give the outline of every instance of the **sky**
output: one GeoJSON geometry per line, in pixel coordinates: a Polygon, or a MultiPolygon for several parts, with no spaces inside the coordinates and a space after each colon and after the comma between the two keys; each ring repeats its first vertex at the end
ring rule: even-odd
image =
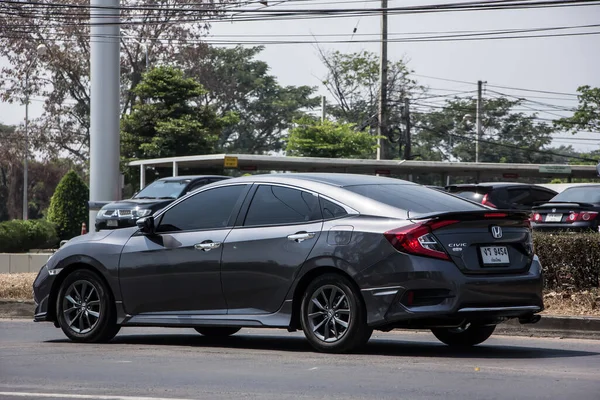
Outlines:
{"type": "MultiPolygon", "coordinates": [[[[585,85],[600,87],[600,35],[524,39],[403,43],[389,43],[388,56],[390,60],[407,59],[409,68],[413,70],[418,81],[429,87],[433,94],[443,94],[475,90],[478,79],[484,81],[484,96],[491,97],[501,93],[513,96],[523,96],[535,101],[571,108],[577,105],[575,94],[578,86],[585,85]],[[561,93],[543,93],[506,89],[517,88],[561,93]]],[[[371,51],[379,54],[380,43],[321,43],[327,40],[353,40],[376,39],[380,29],[380,17],[362,17],[250,22],[235,22],[225,21],[212,24],[208,41],[247,41],[306,40],[320,43],[288,44],[267,44],[259,57],[270,65],[271,71],[283,85],[306,85],[318,87],[319,93],[331,99],[321,82],[326,72],[320,61],[318,48],[346,52],[371,51]],[[280,35],[307,35],[303,36],[284,36],[280,35]],[[352,36],[354,27],[357,33],[352,36]]],[[[447,13],[398,15],[389,17],[390,38],[428,32],[469,31],[519,29],[600,24],[600,6],[498,11],[451,12],[447,13]]],[[[381,4],[377,1],[341,0],[305,0],[282,3],[270,3],[271,9],[376,8],[381,4]]],[[[567,134],[559,135],[554,145],[571,145],[579,151],[588,151],[600,148],[600,133],[587,132],[576,135],[567,134]]],[[[7,124],[23,123],[25,111],[23,105],[0,103],[0,122],[7,124]]],[[[528,103],[528,107],[540,110],[539,117],[550,119],[571,114],[545,105],[528,103]]],[[[450,1],[433,0],[418,1],[390,0],[388,7],[445,3],[450,1]]],[[[30,105],[30,116],[34,118],[41,114],[41,98],[30,105]]],[[[548,33],[600,32],[599,27],[583,30],[553,31],[548,33]]],[[[249,8],[260,8],[265,6],[255,5],[249,8]]]]}

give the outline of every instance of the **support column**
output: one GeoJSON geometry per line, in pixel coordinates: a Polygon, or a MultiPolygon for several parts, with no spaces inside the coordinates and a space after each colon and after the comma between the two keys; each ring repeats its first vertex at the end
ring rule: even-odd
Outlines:
{"type": "Polygon", "coordinates": [[[140,164],[140,191],[145,187],[145,183],[146,179],[145,178],[146,167],[143,163],[141,166],[140,164]]]}
{"type": "MultiPolygon", "coordinates": [[[[113,201],[121,198],[119,165],[120,157],[119,119],[120,115],[120,40],[119,14],[120,0],[90,0],[90,68],[91,87],[90,122],[90,201],[113,201]]],[[[97,211],[90,211],[88,227],[94,226],[97,211]]]]}
{"type": "Polygon", "coordinates": [[[173,161],[172,168],[172,175],[174,176],[178,176],[178,163],[175,161],[173,161]]]}

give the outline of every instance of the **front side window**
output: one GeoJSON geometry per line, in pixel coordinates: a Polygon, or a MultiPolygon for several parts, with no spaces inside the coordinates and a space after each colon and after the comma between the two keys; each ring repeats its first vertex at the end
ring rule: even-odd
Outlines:
{"type": "Polygon", "coordinates": [[[246,185],[233,185],[206,190],[194,195],[177,204],[166,212],[163,216],[157,229],[158,232],[171,232],[195,230],[220,229],[232,226],[233,222],[232,214],[239,198],[245,190],[246,185]]]}
{"type": "Polygon", "coordinates": [[[282,224],[297,224],[304,223],[321,219],[319,201],[317,196],[307,192],[295,189],[276,186],[260,185],[257,190],[249,207],[247,215],[243,226],[271,225],[282,224]]]}

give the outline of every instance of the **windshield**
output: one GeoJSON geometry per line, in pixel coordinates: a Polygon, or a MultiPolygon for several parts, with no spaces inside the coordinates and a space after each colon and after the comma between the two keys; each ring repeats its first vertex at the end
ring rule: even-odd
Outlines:
{"type": "Polygon", "coordinates": [[[189,184],[190,180],[186,180],[176,181],[171,180],[167,181],[162,180],[158,180],[154,182],[147,186],[136,195],[133,197],[138,199],[147,198],[171,198],[175,199],[179,197],[184,189],[189,184]]]}
{"type": "Polygon", "coordinates": [[[551,202],[575,202],[596,203],[600,203],[600,186],[593,186],[591,187],[575,187],[569,188],[565,190],[553,198],[552,197],[551,202]]]}
{"type": "Polygon", "coordinates": [[[468,211],[482,210],[482,207],[472,203],[450,195],[440,191],[431,189],[418,185],[386,184],[382,185],[361,185],[345,187],[348,190],[380,202],[412,213],[421,214],[437,212],[468,211]]]}

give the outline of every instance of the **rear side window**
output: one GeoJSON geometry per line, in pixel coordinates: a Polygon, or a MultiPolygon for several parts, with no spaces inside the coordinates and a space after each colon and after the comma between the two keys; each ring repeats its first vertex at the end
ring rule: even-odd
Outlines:
{"type": "Polygon", "coordinates": [[[250,206],[243,226],[271,225],[282,224],[298,224],[322,219],[318,197],[310,193],[295,189],[276,186],[260,185],[255,193],[250,206]]]}
{"type": "Polygon", "coordinates": [[[530,189],[526,188],[521,188],[517,189],[508,189],[508,203],[511,205],[520,205],[529,206],[533,205],[533,198],[531,195],[530,189]]]}
{"type": "Polygon", "coordinates": [[[575,202],[596,203],[600,203],[600,186],[593,187],[575,187],[569,188],[560,193],[551,200],[554,202],[575,202]]]}
{"type": "Polygon", "coordinates": [[[532,189],[532,194],[534,203],[547,202],[549,201],[556,196],[556,193],[538,189],[532,189]]]}
{"type": "Polygon", "coordinates": [[[452,194],[456,195],[469,200],[477,202],[481,202],[485,194],[486,193],[483,193],[479,192],[475,189],[471,190],[460,190],[456,192],[452,192],[452,194]]]}
{"type": "Polygon", "coordinates": [[[361,185],[345,187],[345,189],[377,201],[394,207],[408,211],[410,213],[421,214],[437,212],[468,211],[473,211],[485,209],[484,207],[472,203],[436,190],[431,189],[418,185],[386,184],[382,185],[361,185]]]}
{"type": "Polygon", "coordinates": [[[320,198],[322,215],[324,219],[331,219],[340,218],[347,215],[347,213],[344,208],[326,199],[320,198]]]}

